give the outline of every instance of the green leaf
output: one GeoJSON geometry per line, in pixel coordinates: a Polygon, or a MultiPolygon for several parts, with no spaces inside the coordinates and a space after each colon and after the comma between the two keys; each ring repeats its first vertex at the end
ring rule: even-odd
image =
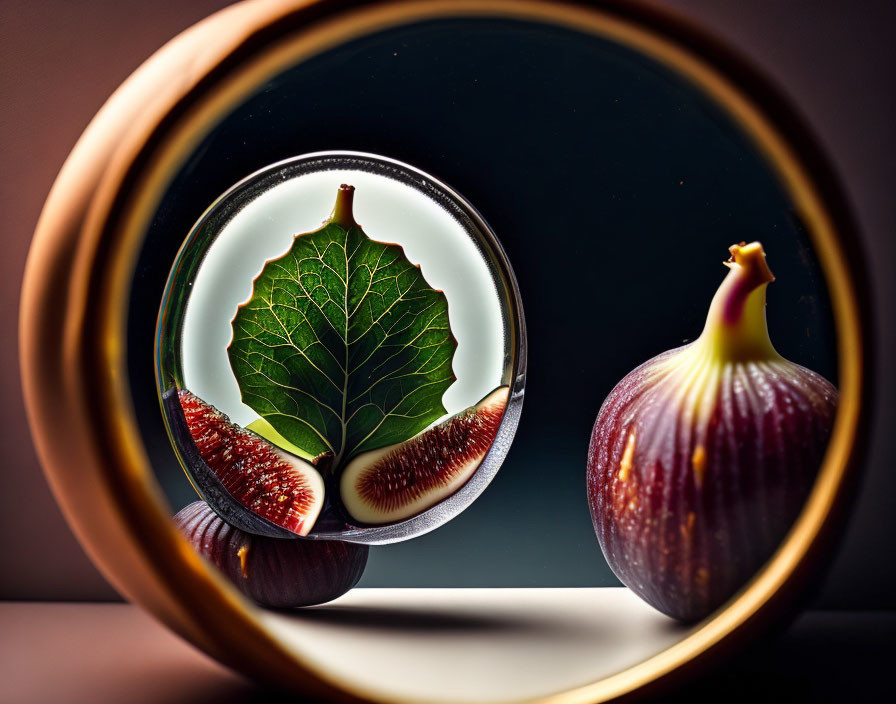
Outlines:
{"type": "Polygon", "coordinates": [[[368,239],[351,215],[353,188],[342,186],[332,217],[320,230],[297,236],[288,254],[268,262],[254,282],[251,298],[239,308],[232,323],[233,337],[228,353],[244,402],[270,423],[277,432],[310,455],[332,451],[335,469],[357,453],[406,440],[446,413],[441,397],[455,379],[451,363],[457,345],[449,326],[447,301],[443,293],[429,286],[418,267],[408,262],[401,247],[368,239]]]}

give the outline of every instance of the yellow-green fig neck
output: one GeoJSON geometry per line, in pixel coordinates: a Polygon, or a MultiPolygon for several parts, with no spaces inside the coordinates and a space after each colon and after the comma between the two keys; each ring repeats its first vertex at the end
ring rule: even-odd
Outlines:
{"type": "Polygon", "coordinates": [[[729,249],[731,256],[725,264],[730,270],[712,299],[703,332],[694,345],[718,359],[728,361],[739,361],[781,359],[770,341],[766,319],[766,286],[775,279],[766,262],[766,255],[760,242],[734,244],[729,249]]]}

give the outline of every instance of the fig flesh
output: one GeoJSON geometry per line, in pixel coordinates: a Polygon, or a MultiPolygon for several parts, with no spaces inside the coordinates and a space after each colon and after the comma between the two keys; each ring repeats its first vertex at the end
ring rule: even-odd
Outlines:
{"type": "Polygon", "coordinates": [[[728,273],[712,302],[703,333],[692,343],[656,356],[627,375],[605,399],[593,428],[588,456],[587,485],[592,521],[607,562],[622,582],[655,608],[675,618],[690,621],[705,617],[736,593],[775,551],[805,503],[822,461],[835,416],[838,395],[835,387],[821,376],[778,355],[769,339],[765,316],[765,289],[773,278],[759,242],[732,246],[728,273]]]}
{"type": "Polygon", "coordinates": [[[226,415],[191,392],[181,389],[177,394],[190,435],[201,458],[229,494],[253,514],[295,535],[304,536],[312,529],[324,503],[324,481],[312,464],[275,446],[255,433],[232,423],[226,415]]]}
{"type": "Polygon", "coordinates": [[[307,606],[331,601],[358,584],[366,565],[369,550],[368,546],[335,541],[299,540],[272,538],[250,534],[233,527],[224,521],[203,501],[197,501],[182,509],[174,518],[175,524],[197,551],[210,561],[245,595],[260,605],[279,608],[307,606]]]}
{"type": "Polygon", "coordinates": [[[341,496],[346,510],[357,521],[364,524],[382,524],[407,519],[432,507],[460,489],[476,471],[493,443],[502,419],[509,395],[509,387],[503,386],[493,391],[477,404],[422,432],[407,441],[360,454],[348,463],[340,479],[341,496]]]}

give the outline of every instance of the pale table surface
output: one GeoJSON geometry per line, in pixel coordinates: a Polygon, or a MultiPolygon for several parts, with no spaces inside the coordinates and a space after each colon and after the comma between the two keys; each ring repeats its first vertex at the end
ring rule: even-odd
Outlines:
{"type": "MultiPolygon", "coordinates": [[[[601,590],[400,590],[358,589],[334,603],[292,616],[274,615],[274,627],[286,631],[286,638],[314,638],[323,651],[354,644],[339,662],[323,660],[323,666],[365,671],[358,658],[376,652],[366,670],[386,673],[398,663],[427,677],[437,676],[432,665],[433,647],[448,666],[467,668],[470,681],[482,676],[477,664],[487,657],[497,671],[509,668],[517,657],[520,687],[537,685],[537,668],[525,655],[548,647],[565,664],[559,668],[560,678],[575,678],[602,668],[617,666],[643,649],[660,646],[664,637],[677,638],[676,626],[628,601],[628,595],[592,594],[601,590]],[[606,598],[619,618],[582,613],[590,603],[599,613],[606,598]],[[622,620],[637,619],[627,635],[619,629],[622,620]]],[[[302,697],[269,690],[223,668],[171,634],[141,610],[127,604],[0,602],[0,701],[4,704],[221,704],[305,701],[302,697]]],[[[896,645],[896,612],[804,612],[787,630],[699,680],[665,697],[662,701],[787,702],[896,702],[892,671],[896,645]]]]}

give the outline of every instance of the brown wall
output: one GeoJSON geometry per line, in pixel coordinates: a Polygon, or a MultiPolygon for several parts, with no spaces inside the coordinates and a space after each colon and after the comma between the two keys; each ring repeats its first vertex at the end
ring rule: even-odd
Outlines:
{"type": "MultiPolygon", "coordinates": [[[[0,188],[3,253],[0,263],[0,431],[4,451],[0,497],[0,535],[5,536],[0,572],[0,598],[37,599],[102,599],[114,594],[91,566],[69,532],[48,491],[29,441],[19,387],[16,337],[18,292],[30,235],[56,172],[87,122],[114,88],[161,43],[207,14],[229,3],[219,0],[0,0],[0,164],[3,176],[0,188]]],[[[896,513],[889,507],[896,490],[896,434],[896,368],[886,362],[896,350],[896,277],[891,273],[896,225],[892,195],[896,138],[896,94],[892,87],[896,53],[890,35],[896,19],[896,5],[886,1],[855,4],[842,0],[752,0],[661,0],[713,28],[777,79],[799,104],[833,158],[854,201],[870,258],[879,325],[876,414],[867,478],[847,537],[822,594],[822,604],[859,607],[895,605],[896,569],[889,557],[896,547],[896,513]]]]}
{"type": "Polygon", "coordinates": [[[17,342],[18,296],[28,245],[43,202],[64,159],[86,125],[112,91],[152,52],[180,31],[227,4],[226,0],[163,0],[156,2],[128,0],[0,0],[0,174],[0,211],[3,251],[0,261],[0,357],[0,435],[5,452],[0,464],[6,485],[0,492],[0,535],[6,536],[0,579],[0,597],[44,599],[64,598],[89,599],[116,596],[88,561],[63,520],[49,492],[29,439],[20,389],[17,342]]]}

